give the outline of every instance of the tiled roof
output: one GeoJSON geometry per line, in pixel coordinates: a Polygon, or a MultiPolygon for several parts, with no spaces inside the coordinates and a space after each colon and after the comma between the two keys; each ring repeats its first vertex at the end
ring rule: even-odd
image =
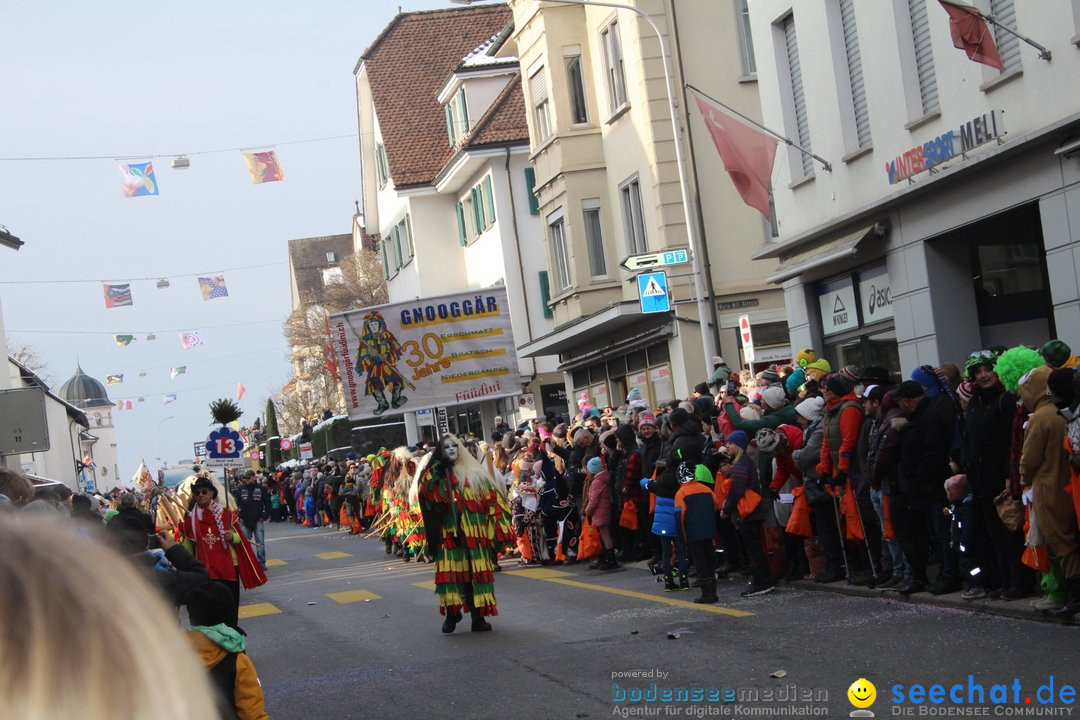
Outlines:
{"type": "Polygon", "coordinates": [[[394,185],[399,188],[430,183],[454,151],[449,145],[444,113],[435,96],[445,80],[478,45],[500,32],[511,20],[511,11],[504,5],[480,5],[453,9],[399,14],[364,53],[361,58],[366,69],[394,185]]]}
{"type": "Polygon", "coordinates": [[[292,239],[288,241],[288,251],[298,292],[303,302],[319,302],[323,301],[324,289],[322,271],[328,268],[337,267],[342,259],[354,255],[352,234],[292,239]],[[335,257],[334,262],[328,262],[326,256],[327,252],[333,252],[335,257]]]}
{"type": "Polygon", "coordinates": [[[513,142],[529,142],[528,130],[520,71],[510,81],[463,141],[463,147],[470,148],[513,142]]]}

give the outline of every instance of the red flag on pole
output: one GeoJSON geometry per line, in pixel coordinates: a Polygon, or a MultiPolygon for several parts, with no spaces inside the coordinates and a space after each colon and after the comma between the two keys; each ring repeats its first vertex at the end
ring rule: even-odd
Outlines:
{"type": "Polygon", "coordinates": [[[950,17],[950,32],[955,47],[964,50],[970,60],[996,68],[1001,72],[1005,69],[994,41],[992,33],[977,8],[944,0],[938,0],[950,17]]]}
{"type": "Polygon", "coordinates": [[[710,103],[696,96],[697,104],[723,163],[737,190],[745,203],[761,212],[767,220],[771,218],[769,199],[770,180],[777,147],[776,140],[735,120],[710,103]]]}
{"type": "Polygon", "coordinates": [[[240,401],[246,392],[246,388],[244,387],[242,383],[238,382],[237,389],[237,401],[240,401]]]}

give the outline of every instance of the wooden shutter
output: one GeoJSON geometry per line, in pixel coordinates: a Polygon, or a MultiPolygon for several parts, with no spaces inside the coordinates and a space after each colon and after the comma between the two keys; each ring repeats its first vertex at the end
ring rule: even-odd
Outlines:
{"type": "MultiPolygon", "coordinates": [[[[808,123],[806,102],[801,73],[801,69],[793,15],[789,15],[783,22],[787,54],[792,88],[793,108],[799,145],[805,150],[810,151],[811,145],[808,123]]],[[[800,153],[801,163],[804,177],[813,174],[813,160],[807,153],[800,153]]]]}
{"type": "Polygon", "coordinates": [[[927,114],[938,107],[938,93],[932,49],[928,15],[925,0],[909,0],[909,10],[915,54],[916,66],[923,112],[927,114]]]}
{"type": "Polygon", "coordinates": [[[535,192],[535,169],[531,166],[527,166],[524,170],[528,201],[530,214],[539,215],[539,202],[535,192]]]}
{"type": "MultiPolygon", "coordinates": [[[[1021,66],[1021,48],[1019,38],[994,24],[993,29],[995,40],[1005,71],[1021,66]]],[[[991,0],[991,15],[1002,25],[1016,31],[1016,17],[1014,5],[1014,0],[991,0]]]]}
{"type": "Polygon", "coordinates": [[[456,206],[459,240],[460,246],[467,246],[468,242],[467,228],[466,228],[464,208],[462,202],[458,202],[456,206]]]}
{"type": "Polygon", "coordinates": [[[854,113],[857,141],[860,148],[867,146],[871,141],[868,105],[865,89],[854,7],[854,0],[840,0],[840,5],[843,33],[854,113]]]}
{"type": "Polygon", "coordinates": [[[553,318],[553,313],[549,305],[550,299],[550,291],[549,280],[547,271],[539,271],[539,283],[541,300],[543,308],[543,314],[545,318],[553,318]]]}
{"type": "Polygon", "coordinates": [[[489,175],[484,178],[483,185],[483,191],[485,206],[487,225],[490,226],[494,224],[495,220],[495,210],[493,196],[492,177],[489,175]]]}

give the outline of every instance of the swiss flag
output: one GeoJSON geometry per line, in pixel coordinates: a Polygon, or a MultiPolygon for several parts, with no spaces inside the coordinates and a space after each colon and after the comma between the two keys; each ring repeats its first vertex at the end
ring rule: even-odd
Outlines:
{"type": "Polygon", "coordinates": [[[964,50],[970,60],[996,68],[1001,72],[1005,69],[994,41],[992,33],[977,8],[946,0],[938,0],[950,17],[950,32],[955,47],[964,50]]]}
{"type": "Polygon", "coordinates": [[[772,218],[769,200],[771,175],[777,147],[776,140],[735,120],[710,103],[697,96],[696,102],[724,165],[736,188],[745,203],[761,212],[768,219],[772,218]]]}

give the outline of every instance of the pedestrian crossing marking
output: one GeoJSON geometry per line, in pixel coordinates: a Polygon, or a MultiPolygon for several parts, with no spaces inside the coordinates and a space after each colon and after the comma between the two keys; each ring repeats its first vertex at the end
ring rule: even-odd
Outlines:
{"type": "Polygon", "coordinates": [[[351,557],[351,553],[340,551],[332,551],[328,552],[315,554],[315,557],[327,560],[351,557]]]}
{"type": "Polygon", "coordinates": [[[369,591],[360,589],[362,590],[355,590],[332,593],[328,593],[327,597],[340,604],[345,604],[370,600],[378,600],[382,597],[369,591]]]}
{"type": "Polygon", "coordinates": [[[240,606],[238,615],[239,619],[246,619],[265,615],[280,614],[282,611],[271,603],[258,603],[240,606]]]}
{"type": "Polygon", "coordinates": [[[435,583],[433,580],[413,583],[413,585],[420,588],[435,591],[435,583]]]}
{"type": "Polygon", "coordinates": [[[665,292],[656,281],[654,277],[650,277],[647,286],[641,293],[643,297],[647,297],[662,296],[666,294],[665,292]]]}
{"type": "Polygon", "coordinates": [[[266,567],[274,567],[283,566],[288,564],[288,562],[280,559],[271,559],[266,561],[266,567]]]}
{"type": "Polygon", "coordinates": [[[507,571],[506,574],[534,579],[547,579],[563,577],[573,577],[574,573],[542,567],[543,568],[535,568],[507,571]]]}
{"type": "Polygon", "coordinates": [[[735,617],[753,617],[756,613],[710,604],[696,604],[691,601],[628,590],[574,580],[559,576],[570,576],[574,574],[545,568],[540,569],[515,571],[506,574],[516,575],[577,588],[597,591],[627,597],[655,602],[689,609],[698,610],[735,617]]]}

